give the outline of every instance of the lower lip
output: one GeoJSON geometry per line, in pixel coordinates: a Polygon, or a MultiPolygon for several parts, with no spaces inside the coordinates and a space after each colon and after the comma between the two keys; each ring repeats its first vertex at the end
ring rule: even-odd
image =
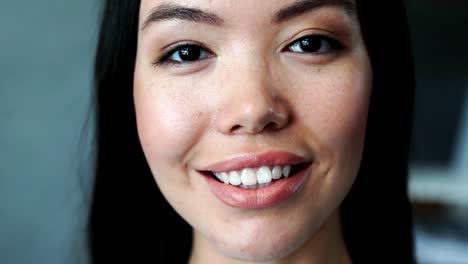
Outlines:
{"type": "Polygon", "coordinates": [[[279,204],[286,200],[299,191],[306,181],[311,172],[312,164],[311,163],[293,176],[274,181],[269,185],[259,189],[244,189],[232,185],[219,182],[209,175],[202,174],[207,182],[209,188],[214,195],[224,203],[229,206],[237,208],[250,209],[257,209],[271,207],[279,204]]]}

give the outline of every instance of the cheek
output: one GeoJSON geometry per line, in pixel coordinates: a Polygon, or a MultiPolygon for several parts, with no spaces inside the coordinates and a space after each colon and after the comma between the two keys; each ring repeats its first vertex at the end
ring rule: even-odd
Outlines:
{"type": "Polygon", "coordinates": [[[331,125],[335,127],[336,134],[336,138],[332,138],[337,146],[344,146],[343,153],[355,156],[360,157],[364,141],[368,112],[369,101],[372,88],[372,80],[368,75],[355,73],[356,78],[349,78],[349,80],[342,84],[343,89],[342,94],[339,98],[338,103],[335,105],[337,114],[336,118],[331,125]]]}
{"type": "Polygon", "coordinates": [[[326,200],[325,204],[336,205],[344,198],[357,174],[360,164],[364,142],[369,102],[372,86],[372,73],[369,64],[363,62],[357,66],[352,64],[341,64],[342,67],[334,68],[316,75],[313,80],[309,79],[308,83],[315,86],[304,90],[302,104],[299,109],[305,130],[305,134],[310,136],[307,140],[317,147],[317,158],[321,166],[318,180],[320,188],[312,187],[314,193],[326,200]],[[330,193],[335,194],[330,197],[330,193]]]}
{"type": "Polygon", "coordinates": [[[192,101],[183,96],[177,96],[165,91],[171,88],[157,87],[153,85],[141,86],[139,82],[135,82],[134,98],[136,113],[138,133],[144,152],[151,167],[162,165],[167,166],[173,165],[180,161],[196,142],[197,138],[197,133],[203,124],[202,111],[196,107],[192,101]]]}
{"type": "Polygon", "coordinates": [[[308,98],[301,109],[304,109],[302,116],[308,128],[317,138],[320,143],[327,149],[338,155],[345,154],[349,152],[360,152],[363,142],[367,118],[369,100],[372,86],[372,74],[369,66],[353,67],[352,64],[347,67],[340,68],[340,72],[335,72],[331,70],[312,82],[316,84],[316,89],[308,89],[302,98],[308,98]],[[362,69],[360,71],[353,69],[362,69]]]}

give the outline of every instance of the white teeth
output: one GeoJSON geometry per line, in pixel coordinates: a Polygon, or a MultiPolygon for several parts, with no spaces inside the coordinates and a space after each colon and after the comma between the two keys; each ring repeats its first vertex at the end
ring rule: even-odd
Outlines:
{"type": "Polygon", "coordinates": [[[281,167],[279,166],[275,166],[272,171],[272,178],[276,180],[280,179],[283,173],[281,167]]]}
{"type": "Polygon", "coordinates": [[[241,183],[241,178],[238,172],[234,171],[231,171],[229,174],[229,176],[230,184],[235,185],[240,185],[241,183]]]}
{"type": "Polygon", "coordinates": [[[259,168],[256,174],[257,182],[260,184],[267,183],[272,181],[272,172],[269,167],[263,166],[259,168]]]}
{"type": "Polygon", "coordinates": [[[246,168],[242,170],[241,176],[241,180],[243,185],[254,185],[257,183],[257,179],[256,174],[254,170],[250,168],[246,168]]]}
{"type": "Polygon", "coordinates": [[[274,180],[279,180],[283,175],[286,179],[288,177],[291,171],[291,165],[287,165],[281,166],[277,165],[272,168],[267,166],[262,166],[259,168],[245,168],[239,171],[219,172],[215,172],[214,174],[220,181],[224,183],[238,186],[245,189],[256,189],[264,187],[270,184],[274,180]]]}
{"type": "Polygon", "coordinates": [[[223,172],[221,173],[220,174],[220,175],[222,179],[221,179],[225,184],[229,184],[230,182],[230,178],[228,173],[224,172],[223,172]]]}
{"type": "Polygon", "coordinates": [[[221,181],[223,181],[221,176],[220,173],[214,173],[217,178],[221,181]]]}
{"type": "Polygon", "coordinates": [[[286,177],[288,177],[291,170],[291,166],[289,165],[287,165],[283,167],[283,175],[286,177]]]}
{"type": "Polygon", "coordinates": [[[245,189],[259,189],[267,186],[271,184],[271,182],[262,184],[250,185],[242,185],[244,184],[239,185],[240,188],[245,189]]]}
{"type": "Polygon", "coordinates": [[[246,185],[242,184],[238,186],[243,189],[256,189],[258,188],[257,184],[251,185],[246,185]]]}

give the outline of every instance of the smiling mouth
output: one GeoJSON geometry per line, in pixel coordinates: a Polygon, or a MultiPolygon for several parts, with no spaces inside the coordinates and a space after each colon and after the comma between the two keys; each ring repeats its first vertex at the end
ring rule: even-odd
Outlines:
{"type": "Polygon", "coordinates": [[[240,170],[236,170],[220,172],[208,171],[201,171],[202,174],[209,176],[219,182],[228,185],[232,185],[244,189],[260,189],[280,180],[293,177],[300,172],[308,167],[312,162],[303,162],[305,163],[268,166],[262,166],[254,168],[244,168],[240,170]]]}

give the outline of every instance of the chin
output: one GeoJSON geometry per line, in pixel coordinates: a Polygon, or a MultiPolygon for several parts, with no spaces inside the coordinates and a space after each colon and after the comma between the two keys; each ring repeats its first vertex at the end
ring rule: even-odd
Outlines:
{"type": "Polygon", "coordinates": [[[212,241],[219,252],[228,257],[242,261],[253,262],[266,262],[281,259],[289,255],[302,245],[307,239],[305,232],[298,230],[285,230],[281,232],[269,230],[264,230],[230,237],[221,237],[215,238],[212,241]]]}
{"type": "Polygon", "coordinates": [[[271,241],[258,245],[254,245],[247,248],[232,248],[226,252],[225,251],[226,255],[234,259],[250,262],[266,262],[281,259],[287,256],[293,252],[301,244],[301,241],[292,241],[284,240],[282,241],[275,241],[272,243],[271,241]]]}

